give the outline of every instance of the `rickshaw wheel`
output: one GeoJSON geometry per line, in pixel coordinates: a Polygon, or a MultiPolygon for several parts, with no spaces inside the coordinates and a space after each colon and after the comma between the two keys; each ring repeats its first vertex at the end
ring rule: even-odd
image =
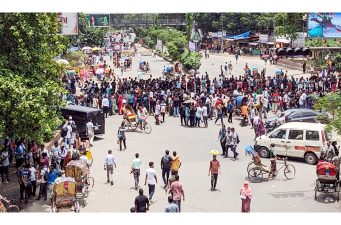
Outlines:
{"type": "Polygon", "coordinates": [[[75,213],[79,213],[80,211],[80,209],[79,202],[77,201],[74,202],[74,207],[75,213]]]}
{"type": "Polygon", "coordinates": [[[51,210],[53,213],[57,212],[57,209],[55,204],[53,202],[51,206],[51,210]]]}
{"type": "Polygon", "coordinates": [[[88,177],[86,180],[86,182],[87,186],[93,188],[94,186],[94,178],[92,177],[88,177]]]}
{"type": "Polygon", "coordinates": [[[251,169],[253,165],[255,165],[253,161],[249,162],[249,163],[247,167],[247,172],[251,169]]]}
{"type": "Polygon", "coordinates": [[[152,128],[150,124],[149,123],[145,123],[144,128],[145,133],[150,134],[152,130],[152,128]]]}
{"type": "Polygon", "coordinates": [[[91,160],[88,160],[89,165],[90,167],[93,163],[93,158],[89,159],[91,160]]]}
{"type": "Polygon", "coordinates": [[[248,176],[249,180],[253,183],[258,183],[262,181],[263,177],[263,173],[261,169],[262,168],[256,167],[252,168],[248,171],[248,176]]]}

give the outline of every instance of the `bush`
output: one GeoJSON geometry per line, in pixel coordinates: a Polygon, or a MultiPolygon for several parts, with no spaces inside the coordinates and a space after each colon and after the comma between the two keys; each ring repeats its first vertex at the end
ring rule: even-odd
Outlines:
{"type": "Polygon", "coordinates": [[[187,50],[181,55],[181,62],[185,69],[189,70],[194,69],[199,69],[201,65],[201,55],[199,53],[195,52],[191,52],[187,50]]]}

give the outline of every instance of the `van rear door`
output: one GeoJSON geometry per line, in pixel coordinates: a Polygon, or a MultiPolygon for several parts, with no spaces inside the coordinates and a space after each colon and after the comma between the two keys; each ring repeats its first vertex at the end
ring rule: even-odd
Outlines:
{"type": "Polygon", "coordinates": [[[290,129],[288,135],[288,137],[286,141],[287,149],[287,156],[304,158],[302,157],[304,157],[306,141],[304,139],[304,133],[305,131],[301,129],[290,129]]]}

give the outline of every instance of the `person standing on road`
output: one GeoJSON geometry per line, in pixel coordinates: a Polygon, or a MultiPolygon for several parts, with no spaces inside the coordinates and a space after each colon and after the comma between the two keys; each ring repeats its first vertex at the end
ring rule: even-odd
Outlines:
{"type": "Polygon", "coordinates": [[[229,126],[227,129],[226,136],[225,149],[225,153],[224,157],[227,158],[228,156],[228,151],[230,148],[232,152],[234,151],[232,151],[233,135],[231,131],[231,129],[229,126]]]}
{"type": "Polygon", "coordinates": [[[8,183],[10,181],[9,176],[9,164],[10,166],[9,157],[9,152],[7,147],[5,145],[4,149],[0,153],[0,170],[2,183],[8,183]]]}
{"type": "Polygon", "coordinates": [[[178,205],[173,201],[173,197],[172,196],[168,196],[168,204],[165,209],[165,212],[168,213],[178,213],[180,212],[179,209],[178,205]]]}
{"type": "Polygon", "coordinates": [[[162,123],[166,122],[165,121],[166,108],[167,106],[165,102],[164,101],[163,99],[160,105],[160,111],[162,118],[162,123]]]}
{"type": "Polygon", "coordinates": [[[137,213],[144,213],[149,210],[149,205],[150,207],[149,199],[143,194],[143,190],[141,187],[139,190],[139,197],[138,195],[135,199],[134,206],[135,204],[135,209],[137,213]]]}
{"type": "Polygon", "coordinates": [[[38,196],[36,200],[40,200],[41,196],[45,197],[44,198],[44,201],[48,200],[47,199],[48,182],[48,171],[47,166],[43,166],[40,171],[40,177],[39,192],[38,196]]]}
{"type": "Polygon", "coordinates": [[[237,145],[238,145],[240,141],[239,139],[239,135],[236,133],[234,128],[232,126],[231,130],[232,136],[232,151],[234,155],[233,159],[234,161],[238,159],[239,152],[238,154],[237,152],[237,145]]]}
{"type": "Polygon", "coordinates": [[[125,126],[124,122],[122,122],[120,127],[119,127],[117,135],[120,147],[120,151],[122,151],[122,141],[124,145],[124,151],[127,147],[126,146],[126,139],[125,130],[125,126]]]}
{"type": "Polygon", "coordinates": [[[179,175],[176,175],[175,177],[175,181],[170,185],[170,189],[169,192],[172,196],[172,198],[174,202],[178,207],[179,208],[179,212],[181,212],[181,198],[183,195],[183,201],[185,201],[185,196],[182,183],[179,180],[179,175]]]}
{"type": "Polygon", "coordinates": [[[129,173],[133,173],[134,177],[135,190],[138,190],[139,181],[140,171],[141,166],[142,162],[140,158],[139,157],[139,153],[136,153],[135,155],[135,159],[132,160],[131,172],[129,173]]]}
{"type": "Polygon", "coordinates": [[[181,157],[177,156],[177,152],[175,151],[173,151],[173,155],[171,163],[171,175],[173,176],[178,175],[178,171],[181,166],[181,163],[180,158],[181,157]]]}
{"type": "Polygon", "coordinates": [[[249,183],[248,181],[244,181],[243,185],[240,191],[240,195],[242,202],[242,207],[241,212],[244,213],[249,213],[250,211],[251,197],[252,199],[253,193],[253,192],[249,185],[249,183]]]}
{"type": "Polygon", "coordinates": [[[208,126],[208,107],[205,105],[203,105],[202,110],[202,115],[204,124],[207,129],[208,126]]]}
{"type": "Polygon", "coordinates": [[[112,153],[112,150],[108,150],[108,154],[105,156],[104,169],[105,170],[107,171],[107,183],[111,183],[112,186],[113,184],[113,170],[114,168],[113,169],[114,165],[116,170],[116,167],[117,169],[116,164],[114,160],[114,157],[112,153]]]}
{"type": "Polygon", "coordinates": [[[157,178],[155,169],[154,168],[154,164],[153,162],[149,162],[149,167],[151,167],[146,170],[145,183],[146,186],[148,182],[149,198],[149,200],[152,200],[152,198],[155,192],[155,187],[157,182],[157,178]]]}
{"type": "Polygon", "coordinates": [[[102,106],[101,104],[104,114],[105,114],[105,118],[107,118],[109,109],[109,104],[110,106],[109,100],[106,95],[105,95],[102,100],[102,106]]]}
{"type": "Polygon", "coordinates": [[[216,159],[216,155],[213,155],[213,160],[210,161],[209,171],[208,176],[212,175],[211,176],[211,191],[215,191],[216,190],[216,186],[218,177],[218,173],[221,174],[220,164],[218,160],[216,159]]]}
{"type": "Polygon", "coordinates": [[[32,190],[31,189],[31,171],[29,170],[30,166],[30,165],[26,163],[24,166],[19,169],[18,178],[19,178],[20,190],[20,200],[23,200],[25,195],[25,201],[26,205],[28,203],[28,199],[30,198],[32,190]]]}
{"type": "Polygon", "coordinates": [[[88,136],[89,140],[91,146],[93,146],[94,136],[94,124],[92,123],[92,119],[90,119],[88,123],[87,121],[86,128],[86,135],[88,136]]]}
{"type": "Polygon", "coordinates": [[[169,178],[171,165],[172,159],[172,158],[169,154],[169,150],[167,150],[166,149],[165,154],[161,159],[161,162],[162,176],[164,184],[164,188],[166,188],[167,187],[169,178]]]}
{"type": "Polygon", "coordinates": [[[216,124],[220,117],[221,121],[221,124],[223,124],[223,119],[222,106],[220,103],[217,107],[217,117],[215,121],[215,125],[216,124]]]}
{"type": "Polygon", "coordinates": [[[232,115],[234,108],[233,103],[232,105],[232,101],[233,100],[229,99],[228,108],[227,106],[228,116],[228,123],[232,123],[232,115]]]}
{"type": "Polygon", "coordinates": [[[222,128],[219,131],[218,139],[219,139],[221,146],[222,150],[222,154],[225,155],[226,151],[226,129],[225,124],[222,124],[222,128]]]}
{"type": "Polygon", "coordinates": [[[196,114],[195,126],[200,127],[200,122],[202,119],[202,114],[203,112],[201,107],[199,105],[196,109],[196,112],[195,116],[196,114]]]}
{"type": "Polygon", "coordinates": [[[231,75],[233,67],[232,64],[231,60],[228,65],[229,74],[231,75]]]}

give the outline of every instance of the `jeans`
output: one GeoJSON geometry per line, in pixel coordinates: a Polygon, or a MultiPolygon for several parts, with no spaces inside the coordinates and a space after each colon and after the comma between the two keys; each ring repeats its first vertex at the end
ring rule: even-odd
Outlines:
{"type": "Polygon", "coordinates": [[[179,115],[179,107],[178,106],[174,106],[173,115],[175,117],[179,115]]]}
{"type": "Polygon", "coordinates": [[[3,183],[5,182],[5,178],[6,176],[6,181],[8,182],[10,181],[9,176],[9,166],[3,166],[5,167],[0,167],[1,171],[1,178],[3,183]]]}
{"type": "Polygon", "coordinates": [[[226,146],[226,141],[224,140],[225,141],[220,140],[220,142],[222,150],[223,155],[225,155],[226,151],[226,147],[225,144],[226,146]]]}
{"type": "Polygon", "coordinates": [[[170,168],[167,169],[163,168],[162,171],[162,175],[163,181],[165,185],[165,187],[168,183],[170,172],[170,168]]]}
{"type": "Polygon", "coordinates": [[[36,181],[31,181],[32,186],[31,184],[32,190],[31,188],[32,193],[31,191],[33,197],[34,196],[36,195],[36,181]]]}
{"type": "Polygon", "coordinates": [[[234,144],[231,148],[232,152],[233,152],[234,156],[233,156],[235,160],[238,156],[240,154],[236,152],[236,150],[237,146],[235,145],[234,144]]]}
{"type": "Polygon", "coordinates": [[[48,184],[46,183],[40,183],[40,187],[38,196],[37,200],[39,200],[41,196],[43,196],[45,201],[47,198],[47,190],[48,184]]]}
{"type": "Polygon", "coordinates": [[[216,188],[217,181],[218,177],[218,173],[211,173],[211,188],[214,189],[216,188]]]}
{"type": "Polygon", "coordinates": [[[216,120],[215,121],[215,125],[216,123],[219,119],[220,117],[221,121],[221,124],[223,124],[223,119],[222,114],[218,114],[216,120]]]}
{"type": "Polygon", "coordinates": [[[107,106],[103,106],[103,111],[105,115],[105,118],[107,118],[108,114],[109,109],[108,111],[109,107],[107,106]]]}
{"type": "Polygon", "coordinates": [[[176,205],[178,206],[179,210],[180,213],[181,211],[181,199],[179,200],[173,200],[176,205]]]}
{"type": "Polygon", "coordinates": [[[32,185],[28,184],[25,186],[22,182],[20,185],[20,199],[23,200],[24,198],[24,192],[25,194],[25,201],[26,205],[28,201],[28,198],[30,198],[31,194],[31,186],[32,185]]]}
{"type": "Polygon", "coordinates": [[[200,117],[196,117],[195,126],[196,126],[200,127],[200,122],[201,118],[200,117]]]}
{"type": "Polygon", "coordinates": [[[228,157],[228,153],[229,147],[233,153],[232,147],[233,149],[233,146],[231,145],[226,145],[225,148],[225,156],[228,157]]]}
{"type": "Polygon", "coordinates": [[[189,118],[189,116],[185,116],[185,126],[188,126],[189,118]]]}
{"type": "Polygon", "coordinates": [[[135,185],[135,189],[139,188],[138,187],[139,181],[140,172],[140,169],[133,169],[134,181],[135,185]]]}
{"type": "Polygon", "coordinates": [[[154,194],[155,190],[155,184],[148,184],[149,192],[149,199],[151,200],[154,194]]]}
{"type": "Polygon", "coordinates": [[[203,116],[203,120],[206,128],[207,126],[208,128],[208,117],[207,116],[203,116]]]}
{"type": "Polygon", "coordinates": [[[162,122],[165,122],[165,112],[161,112],[162,120],[162,122]]]}
{"type": "Polygon", "coordinates": [[[120,152],[122,149],[122,141],[124,145],[125,150],[126,148],[126,138],[119,138],[120,152]]]}
{"type": "Polygon", "coordinates": [[[109,182],[113,182],[113,165],[108,165],[106,166],[107,176],[107,181],[109,182]]]}
{"type": "Polygon", "coordinates": [[[229,112],[228,118],[228,122],[231,123],[232,123],[232,112],[229,112]]]}

